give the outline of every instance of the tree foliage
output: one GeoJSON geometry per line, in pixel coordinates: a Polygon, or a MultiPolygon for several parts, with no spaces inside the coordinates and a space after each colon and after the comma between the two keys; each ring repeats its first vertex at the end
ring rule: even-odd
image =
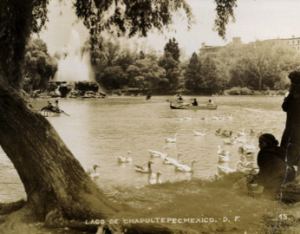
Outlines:
{"type": "Polygon", "coordinates": [[[167,44],[166,44],[164,48],[164,52],[167,53],[167,52],[171,54],[174,60],[178,62],[180,57],[180,50],[177,42],[175,38],[171,39],[170,38],[167,44]]]}
{"type": "Polygon", "coordinates": [[[57,70],[57,63],[56,59],[52,57],[48,54],[47,47],[46,43],[39,39],[31,39],[27,45],[25,51],[25,59],[24,74],[25,78],[22,87],[25,91],[30,92],[33,90],[39,89],[46,90],[49,79],[54,78],[55,73],[57,70]]]}

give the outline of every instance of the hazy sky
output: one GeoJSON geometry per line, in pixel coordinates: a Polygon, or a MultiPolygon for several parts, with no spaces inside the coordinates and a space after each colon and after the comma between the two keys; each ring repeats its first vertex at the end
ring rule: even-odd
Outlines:
{"type": "MultiPolygon", "coordinates": [[[[201,43],[204,42],[208,45],[224,45],[232,41],[232,37],[241,37],[243,44],[257,39],[262,40],[276,38],[289,38],[293,36],[300,37],[300,0],[237,0],[238,7],[235,9],[236,23],[230,23],[227,28],[227,41],[223,41],[212,29],[216,13],[215,10],[215,5],[213,0],[186,0],[191,6],[196,19],[196,23],[189,32],[187,31],[186,23],[179,19],[175,23],[174,27],[177,33],[168,33],[164,36],[150,35],[147,40],[149,44],[157,50],[163,51],[164,46],[169,37],[175,37],[179,44],[179,48],[185,48],[187,56],[198,51],[201,47],[201,43]]],[[[49,21],[47,24],[48,30],[41,33],[41,38],[47,42],[50,53],[60,50],[69,43],[72,27],[79,32],[81,43],[83,43],[89,34],[82,23],[76,23],[76,16],[70,4],[63,6],[58,4],[56,0],[50,0],[50,6],[49,21]]]]}

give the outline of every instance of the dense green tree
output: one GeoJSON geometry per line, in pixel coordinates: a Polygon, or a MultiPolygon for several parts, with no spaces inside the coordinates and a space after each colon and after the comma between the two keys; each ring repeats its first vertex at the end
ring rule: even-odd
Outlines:
{"type": "Polygon", "coordinates": [[[194,52],[191,57],[188,65],[185,71],[184,78],[185,76],[185,87],[189,90],[194,91],[200,88],[203,81],[202,82],[201,71],[201,63],[198,58],[197,54],[194,52]]]}
{"type": "Polygon", "coordinates": [[[37,89],[45,90],[47,87],[49,79],[53,79],[55,74],[57,70],[57,63],[56,59],[51,57],[48,53],[46,43],[39,39],[31,39],[28,43],[25,50],[25,59],[24,74],[25,78],[22,87],[25,91],[30,92],[37,89]]]}
{"type": "Polygon", "coordinates": [[[169,52],[165,52],[165,54],[159,59],[158,64],[159,66],[164,68],[166,72],[166,78],[168,79],[169,83],[169,89],[172,90],[177,89],[177,85],[178,87],[180,73],[181,71],[178,65],[179,65],[179,62],[176,61],[169,52]]]}
{"type": "Polygon", "coordinates": [[[131,84],[138,85],[141,89],[145,88],[151,91],[155,91],[165,89],[167,85],[169,82],[166,78],[166,70],[157,65],[157,62],[149,58],[148,58],[141,60],[137,60],[133,65],[129,66],[126,72],[128,75],[129,84],[131,84]]]}
{"type": "Polygon", "coordinates": [[[168,43],[165,45],[164,50],[165,54],[168,53],[170,53],[172,56],[174,60],[178,62],[180,57],[180,50],[177,42],[175,38],[171,39],[169,39],[168,43]]]}
{"type": "MultiPolygon", "coordinates": [[[[93,230],[93,226],[87,226],[82,221],[88,219],[104,219],[115,216],[125,209],[110,203],[103,193],[89,177],[82,167],[51,125],[45,118],[27,107],[25,102],[19,93],[23,77],[25,57],[25,47],[32,33],[40,31],[47,21],[48,6],[49,0],[30,0],[26,1],[14,0],[1,0],[0,6],[0,112],[5,114],[0,115],[0,145],[12,162],[20,177],[27,195],[27,200],[9,204],[1,204],[1,212],[0,221],[7,228],[14,228],[14,233],[18,233],[18,225],[21,233],[27,232],[28,225],[22,225],[27,219],[42,221],[46,227],[69,227],[84,230],[89,228],[93,230]]],[[[99,34],[105,30],[120,36],[126,34],[130,36],[147,36],[148,32],[155,28],[162,31],[172,23],[173,12],[184,10],[188,19],[188,25],[192,22],[191,9],[184,0],[135,1],[131,0],[122,1],[80,0],[73,0],[74,7],[77,16],[89,30],[91,37],[91,50],[95,49],[95,43],[99,34]],[[105,17],[110,10],[109,17],[105,17]]],[[[136,224],[127,227],[127,233],[171,233],[179,231],[158,225],[136,224]]],[[[224,35],[224,27],[227,22],[227,18],[234,15],[230,11],[234,6],[225,4],[225,11],[217,11],[218,17],[217,26],[220,33],[224,35]]],[[[223,8],[223,1],[216,0],[217,6],[223,8]]],[[[234,4],[235,0],[229,0],[227,1],[234,4]]],[[[4,229],[1,233],[8,233],[4,229]]]]}
{"type": "Polygon", "coordinates": [[[126,75],[123,71],[123,69],[119,66],[113,66],[105,68],[103,72],[101,72],[100,77],[100,85],[107,89],[118,89],[122,88],[122,85],[126,84],[126,75]]]}

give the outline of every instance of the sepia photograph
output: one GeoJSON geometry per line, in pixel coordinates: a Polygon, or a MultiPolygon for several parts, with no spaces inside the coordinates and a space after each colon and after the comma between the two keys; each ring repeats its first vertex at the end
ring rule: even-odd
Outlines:
{"type": "Polygon", "coordinates": [[[42,0],[0,0],[0,234],[295,234],[300,233],[300,15],[300,1],[296,0],[42,0]]]}

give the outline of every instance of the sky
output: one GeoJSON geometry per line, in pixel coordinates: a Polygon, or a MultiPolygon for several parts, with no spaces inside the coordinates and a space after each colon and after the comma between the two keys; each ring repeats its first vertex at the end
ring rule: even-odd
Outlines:
{"type": "MultiPolygon", "coordinates": [[[[231,42],[233,37],[241,37],[242,43],[248,43],[252,41],[279,38],[290,38],[294,35],[296,37],[300,37],[300,0],[237,0],[238,7],[235,10],[236,23],[230,23],[227,27],[226,42],[218,36],[218,33],[212,30],[216,15],[215,8],[215,4],[213,0],[187,0],[192,9],[196,22],[190,31],[187,30],[187,23],[177,16],[173,25],[177,32],[167,33],[164,35],[150,34],[147,39],[141,39],[141,41],[145,41],[157,51],[162,51],[169,38],[175,37],[178,43],[180,48],[184,49],[187,56],[189,56],[194,52],[198,53],[202,43],[204,42],[208,45],[213,45],[218,46],[225,45],[231,42]]],[[[50,12],[48,16],[47,30],[43,30],[39,35],[48,45],[48,49],[51,55],[56,51],[59,51],[70,42],[70,36],[73,28],[79,33],[81,44],[85,41],[88,36],[88,32],[81,22],[77,22],[75,12],[72,8],[69,1],[63,5],[58,4],[58,0],[50,0],[49,8],[50,12]]]]}

